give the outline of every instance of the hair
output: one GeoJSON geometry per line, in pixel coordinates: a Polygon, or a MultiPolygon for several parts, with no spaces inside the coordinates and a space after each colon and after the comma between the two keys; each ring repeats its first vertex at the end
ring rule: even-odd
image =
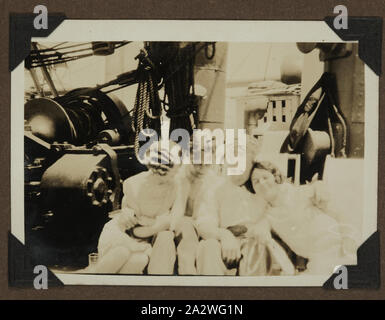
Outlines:
{"type": "Polygon", "coordinates": [[[251,179],[254,169],[263,169],[268,171],[274,175],[275,181],[278,185],[283,183],[285,179],[281,172],[280,171],[277,166],[276,166],[272,163],[267,161],[263,161],[261,162],[254,162],[249,175],[248,179],[245,183],[244,185],[249,192],[254,193],[255,193],[255,191],[253,187],[251,179]]]}

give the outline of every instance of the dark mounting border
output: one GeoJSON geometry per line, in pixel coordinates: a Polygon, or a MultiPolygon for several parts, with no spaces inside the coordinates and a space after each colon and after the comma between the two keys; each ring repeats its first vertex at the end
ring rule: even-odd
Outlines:
{"type": "MultiPolygon", "coordinates": [[[[348,289],[378,289],[380,286],[380,238],[379,231],[376,231],[357,249],[357,265],[347,265],[348,283],[348,289]]],[[[333,281],[339,274],[334,274],[323,284],[323,288],[328,289],[334,289],[333,281]]]]}
{"type": "Polygon", "coordinates": [[[359,40],[359,56],[379,77],[381,74],[381,68],[382,64],[381,62],[382,52],[382,24],[383,22],[381,17],[348,17],[348,29],[335,29],[333,25],[334,17],[327,16],[324,20],[329,27],[344,41],[350,41],[359,40]]]}
{"type": "MultiPolygon", "coordinates": [[[[8,238],[8,263],[9,287],[33,287],[34,277],[37,275],[33,273],[35,266],[40,264],[34,262],[29,250],[28,245],[24,245],[13,235],[9,231],[8,238]]],[[[65,285],[57,278],[55,274],[48,269],[48,287],[61,287],[65,285]]]]}
{"type": "Polygon", "coordinates": [[[32,37],[47,37],[67,18],[63,13],[53,13],[48,15],[48,29],[40,29],[38,30],[33,27],[33,22],[37,14],[18,14],[10,13],[9,56],[9,70],[12,71],[29,55],[30,51],[32,37]]]}

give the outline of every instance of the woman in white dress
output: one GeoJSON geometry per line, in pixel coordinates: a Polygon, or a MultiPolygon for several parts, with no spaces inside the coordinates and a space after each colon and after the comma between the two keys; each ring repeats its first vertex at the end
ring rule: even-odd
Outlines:
{"type": "Polygon", "coordinates": [[[309,260],[306,273],[311,274],[330,274],[337,265],[346,264],[354,260],[352,251],[348,252],[346,244],[352,239],[344,234],[338,221],[333,218],[333,210],[330,206],[330,197],[323,182],[318,180],[306,185],[296,186],[285,181],[277,168],[269,162],[258,162],[253,165],[249,179],[245,185],[249,191],[264,198],[268,204],[266,214],[272,230],[297,254],[309,260]]]}

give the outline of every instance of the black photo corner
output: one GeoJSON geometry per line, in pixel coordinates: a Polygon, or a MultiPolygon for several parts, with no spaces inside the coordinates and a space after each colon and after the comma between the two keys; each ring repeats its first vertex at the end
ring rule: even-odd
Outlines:
{"type": "MultiPolygon", "coordinates": [[[[374,17],[349,17],[349,28],[337,30],[333,27],[333,21],[335,17],[326,17],[324,21],[342,40],[347,41],[358,40],[359,56],[377,75],[381,75],[382,22],[382,18],[374,17]]],[[[32,37],[48,37],[67,17],[62,13],[48,13],[48,29],[33,29],[34,14],[10,14],[10,36],[9,71],[13,70],[26,59],[31,50],[30,46],[32,37]]],[[[348,289],[378,289],[380,285],[380,236],[378,230],[368,238],[359,248],[357,254],[357,265],[347,266],[348,272],[348,289]]],[[[33,280],[35,276],[33,270],[36,265],[43,264],[38,257],[42,255],[35,247],[32,251],[28,243],[24,245],[9,232],[8,244],[9,274],[9,286],[18,287],[33,288],[33,280]]],[[[53,272],[49,271],[48,282],[48,287],[63,287],[63,283],[55,276],[53,272]]],[[[334,289],[333,282],[337,274],[332,274],[328,280],[322,285],[324,289],[334,289]]],[[[326,88],[330,79],[325,80],[327,76],[317,85],[326,88]]],[[[285,150],[290,142],[286,141],[283,147],[285,150]]]]}

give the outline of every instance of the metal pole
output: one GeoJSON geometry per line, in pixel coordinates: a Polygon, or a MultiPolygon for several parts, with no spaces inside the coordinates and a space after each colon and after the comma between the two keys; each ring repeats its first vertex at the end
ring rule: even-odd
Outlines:
{"type": "Polygon", "coordinates": [[[38,78],[37,80],[36,70],[32,68],[30,68],[29,71],[32,79],[34,83],[36,89],[40,97],[43,97],[44,95],[44,91],[40,84],[39,83],[38,78]]]}
{"type": "Polygon", "coordinates": [[[201,103],[199,107],[199,123],[198,127],[202,129],[207,128],[212,129],[224,127],[225,108],[226,100],[225,94],[226,84],[226,73],[227,51],[227,43],[223,42],[217,42],[215,45],[215,55],[210,59],[204,49],[198,53],[195,59],[195,84],[204,87],[206,90],[206,96],[201,103]]]}
{"type": "MultiPolygon", "coordinates": [[[[58,97],[58,93],[50,75],[49,74],[46,66],[42,65],[41,67],[42,73],[49,86],[52,93],[54,97],[58,97]]],[[[40,58],[40,54],[38,50],[39,50],[36,43],[32,43],[32,46],[34,50],[36,50],[38,58],[40,58]]]]}

